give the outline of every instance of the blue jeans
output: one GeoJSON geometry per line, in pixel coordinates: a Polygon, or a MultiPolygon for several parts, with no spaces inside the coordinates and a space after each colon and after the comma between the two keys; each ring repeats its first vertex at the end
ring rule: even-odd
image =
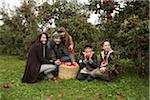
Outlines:
{"type": "Polygon", "coordinates": [[[64,56],[60,58],[60,61],[65,62],[71,62],[71,58],[68,56],[64,56]]]}

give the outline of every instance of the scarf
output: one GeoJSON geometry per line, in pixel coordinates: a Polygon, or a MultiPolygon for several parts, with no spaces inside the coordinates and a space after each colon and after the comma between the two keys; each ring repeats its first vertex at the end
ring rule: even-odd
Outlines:
{"type": "Polygon", "coordinates": [[[109,62],[108,61],[108,59],[111,53],[114,52],[112,49],[105,55],[104,51],[101,52],[102,57],[103,61],[109,62]]]}

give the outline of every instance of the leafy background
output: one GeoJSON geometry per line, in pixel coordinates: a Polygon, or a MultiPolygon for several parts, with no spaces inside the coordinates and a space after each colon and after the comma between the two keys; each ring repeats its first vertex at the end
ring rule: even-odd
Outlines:
{"type": "MultiPolygon", "coordinates": [[[[46,2],[39,6],[36,6],[36,2],[30,0],[28,1],[24,1],[21,6],[17,8],[12,17],[9,17],[9,14],[2,9],[0,13],[3,15],[3,19],[4,23],[0,28],[0,54],[16,55],[23,59],[26,57],[26,54],[31,43],[39,31],[38,26],[39,23],[44,23],[48,22],[51,18],[55,18],[56,28],[47,28],[46,31],[50,36],[58,28],[63,26],[67,31],[73,38],[75,46],[74,48],[76,53],[76,59],[78,59],[78,53],[83,47],[85,43],[90,42],[94,47],[98,56],[101,49],[100,48],[100,44],[103,40],[107,39],[111,40],[112,48],[120,54],[120,65],[123,66],[124,62],[129,63],[128,67],[132,65],[131,71],[136,70],[135,72],[142,77],[149,74],[149,69],[148,65],[149,59],[149,18],[149,0],[141,1],[137,0],[126,2],[125,8],[121,8],[117,2],[110,0],[106,0],[102,3],[98,0],[89,0],[89,4],[84,5],[76,3],[76,1],[72,2],[68,2],[65,0],[56,0],[52,6],[46,2]],[[106,12],[100,16],[101,20],[101,24],[96,25],[92,25],[86,22],[89,16],[88,11],[94,11],[99,14],[101,8],[103,10],[106,12]],[[111,13],[115,10],[119,12],[116,16],[112,18],[111,13]],[[116,10],[117,6],[122,10],[116,10]],[[35,11],[39,11],[36,16],[35,11]],[[25,23],[21,22],[26,19],[25,23]],[[99,3],[100,7],[96,7],[99,3]]],[[[121,72],[126,72],[125,70],[121,72]]],[[[124,69],[125,67],[121,68],[124,69]]]]}

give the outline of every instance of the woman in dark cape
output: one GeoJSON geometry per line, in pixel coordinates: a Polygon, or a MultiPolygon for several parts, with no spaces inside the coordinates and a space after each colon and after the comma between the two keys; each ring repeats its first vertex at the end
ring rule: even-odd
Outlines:
{"type": "Polygon", "coordinates": [[[40,77],[39,78],[40,74],[40,73],[44,72],[44,75],[45,73],[48,78],[48,72],[50,72],[54,70],[55,70],[56,66],[55,68],[55,65],[53,65],[53,61],[49,59],[48,54],[48,50],[46,45],[48,40],[48,37],[46,33],[41,33],[40,35],[39,33],[36,39],[31,46],[29,50],[28,55],[27,62],[24,74],[22,80],[22,82],[30,83],[34,83],[38,81],[39,81],[40,77]]]}

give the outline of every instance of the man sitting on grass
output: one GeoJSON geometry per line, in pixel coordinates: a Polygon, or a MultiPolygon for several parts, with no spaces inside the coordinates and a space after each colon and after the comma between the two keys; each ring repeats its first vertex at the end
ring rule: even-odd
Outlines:
{"type": "Polygon", "coordinates": [[[51,55],[51,57],[57,66],[56,71],[55,70],[56,74],[55,72],[56,77],[58,74],[58,69],[59,67],[58,66],[63,62],[71,62],[71,58],[69,57],[69,53],[65,45],[63,45],[61,39],[61,35],[56,32],[52,34],[52,38],[49,43],[48,45],[49,49],[50,53],[51,52],[49,55],[50,57],[51,55]]]}

